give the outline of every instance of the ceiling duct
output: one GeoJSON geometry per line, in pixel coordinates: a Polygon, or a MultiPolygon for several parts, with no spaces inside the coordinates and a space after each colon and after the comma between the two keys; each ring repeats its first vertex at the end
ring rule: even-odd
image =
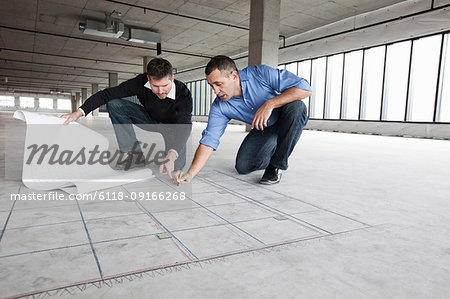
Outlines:
{"type": "Polygon", "coordinates": [[[71,94],[71,91],[61,89],[57,88],[53,89],[50,89],[50,94],[71,94]]]}
{"type": "MultiPolygon", "coordinates": [[[[105,22],[101,22],[93,20],[87,20],[83,23],[79,23],[79,30],[85,34],[109,38],[119,38],[127,40],[127,41],[145,44],[154,45],[157,47],[157,55],[161,54],[161,34],[147,29],[130,27],[121,22],[120,20],[114,19],[110,16],[114,13],[109,13],[111,14],[106,14],[105,22]]],[[[120,16],[120,14],[116,12],[116,14],[120,16]]]]}
{"type": "Polygon", "coordinates": [[[159,33],[144,29],[128,27],[126,27],[125,31],[121,38],[123,38],[131,42],[134,42],[146,44],[156,45],[161,42],[161,34],[159,33]]]}
{"type": "Polygon", "coordinates": [[[115,20],[112,21],[108,24],[93,20],[86,20],[86,23],[80,23],[79,29],[85,34],[104,37],[111,38],[118,38],[122,36],[124,32],[125,28],[124,24],[119,21],[115,20]]]}

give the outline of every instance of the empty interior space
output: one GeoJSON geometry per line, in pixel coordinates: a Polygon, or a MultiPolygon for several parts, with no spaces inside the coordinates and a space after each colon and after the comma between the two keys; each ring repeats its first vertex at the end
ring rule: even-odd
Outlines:
{"type": "MultiPolygon", "coordinates": [[[[269,0],[222,1],[80,0],[75,1],[19,0],[2,3],[0,20],[0,298],[127,298],[447,298],[450,290],[450,183],[450,2],[445,0],[321,1],[269,0]],[[231,120],[206,165],[190,182],[182,183],[182,174],[188,173],[208,124],[213,103],[222,99],[205,76],[205,67],[215,55],[226,55],[235,61],[238,70],[265,63],[281,74],[286,71],[307,81],[312,93],[303,99],[309,118],[277,184],[260,184],[264,169],[241,175],[236,168],[236,157],[251,128],[241,120],[231,120]],[[121,153],[122,147],[106,104],[96,108],[69,125],[62,125],[60,115],[73,113],[99,92],[107,91],[147,72],[147,63],[158,57],[171,62],[175,79],[186,86],[192,98],[192,129],[186,144],[186,164],[179,176],[162,174],[156,155],[167,155],[165,135],[134,125],[136,136],[152,163],[138,169],[118,170],[109,161],[93,169],[88,150],[97,144],[107,153],[121,153]],[[88,149],[82,163],[69,163],[68,155],[55,156],[55,173],[43,173],[39,163],[29,157],[30,145],[39,141],[88,149]],[[95,177],[98,169],[106,176],[95,177]]],[[[138,94],[119,99],[147,109],[138,94]]]]}

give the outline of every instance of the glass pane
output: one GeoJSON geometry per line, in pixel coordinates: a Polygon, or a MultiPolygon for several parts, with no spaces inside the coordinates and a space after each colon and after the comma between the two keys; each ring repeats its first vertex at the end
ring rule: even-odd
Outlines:
{"type": "Polygon", "coordinates": [[[286,68],[286,65],[284,64],[280,65],[279,64],[278,69],[280,69],[281,70],[286,68]]]}
{"type": "Polygon", "coordinates": [[[342,119],[352,119],[357,120],[359,116],[360,91],[361,89],[361,81],[362,63],[363,51],[359,50],[361,51],[356,51],[345,54],[344,79],[343,101],[342,104],[342,119]]]}
{"type": "Polygon", "coordinates": [[[39,98],[39,108],[44,109],[53,109],[53,99],[51,98],[39,98]]]}
{"type": "Polygon", "coordinates": [[[441,41],[441,34],[429,37],[423,38],[414,41],[412,59],[410,89],[409,108],[407,120],[412,121],[422,121],[431,122],[433,121],[435,102],[437,78],[441,41]]]}
{"type": "Polygon", "coordinates": [[[195,106],[195,87],[194,82],[190,82],[188,88],[190,89],[192,98],[193,100],[193,107],[192,114],[194,114],[195,106]]]}
{"type": "Polygon", "coordinates": [[[384,63],[385,46],[368,49],[365,53],[364,64],[363,87],[362,96],[361,119],[364,120],[380,120],[381,107],[384,63]]]}
{"type": "Polygon", "coordinates": [[[196,81],[195,84],[196,93],[196,97],[194,101],[195,101],[195,115],[200,115],[201,109],[200,109],[201,91],[201,83],[200,81],[196,81]]]}
{"type": "Polygon", "coordinates": [[[325,80],[326,58],[324,57],[312,60],[312,78],[311,82],[312,86],[312,93],[310,107],[310,115],[312,118],[321,119],[323,118],[323,114],[325,85],[325,80]]]}
{"type": "Polygon", "coordinates": [[[195,105],[195,101],[196,97],[195,90],[195,82],[190,82],[190,88],[193,101],[192,104],[193,105],[192,110],[193,108],[192,112],[194,115],[195,105]]]}
{"type": "Polygon", "coordinates": [[[57,99],[57,109],[60,110],[66,110],[71,111],[71,101],[68,99],[57,99]]]}
{"type": "Polygon", "coordinates": [[[196,115],[196,110],[197,96],[198,96],[196,88],[196,82],[192,82],[192,89],[191,91],[193,99],[193,115],[196,115]]]}
{"type": "Polygon", "coordinates": [[[406,102],[409,65],[411,41],[407,41],[387,46],[387,50],[384,94],[383,105],[383,112],[382,119],[392,121],[404,121],[406,102]]]}
{"type": "Polygon", "coordinates": [[[293,63],[287,64],[286,66],[286,70],[290,71],[291,72],[296,75],[297,75],[297,62],[295,62],[293,63]]]}
{"type": "Polygon", "coordinates": [[[327,79],[326,102],[326,106],[325,110],[326,112],[325,119],[340,119],[341,101],[342,80],[343,62],[343,54],[339,54],[328,57],[327,79]]]}
{"type": "Polygon", "coordinates": [[[20,107],[23,108],[34,108],[34,97],[20,97],[19,99],[20,103],[20,107]]]}
{"type": "Polygon", "coordinates": [[[14,101],[14,97],[12,96],[0,96],[0,106],[3,107],[14,107],[15,105],[14,101]]]}
{"type": "MultiPolygon", "coordinates": [[[[299,62],[298,67],[298,76],[305,79],[310,83],[311,83],[310,72],[311,74],[311,60],[307,60],[305,61],[299,62]]],[[[303,100],[308,110],[308,116],[309,114],[310,113],[309,109],[310,97],[308,97],[304,99],[303,100]]]]}
{"type": "Polygon", "coordinates": [[[205,115],[206,97],[206,88],[205,83],[206,85],[206,80],[202,80],[201,82],[200,80],[201,85],[200,90],[201,90],[200,97],[200,111],[201,115],[205,115]]]}
{"type": "Polygon", "coordinates": [[[207,84],[206,89],[207,87],[207,94],[208,96],[207,101],[206,114],[209,115],[210,108],[215,98],[215,95],[212,88],[207,84]]]}
{"type": "Polygon", "coordinates": [[[442,122],[450,122],[450,53],[449,38],[449,34],[445,35],[443,54],[441,73],[441,81],[440,86],[441,86],[439,98],[440,100],[439,112],[437,121],[442,122]]]}

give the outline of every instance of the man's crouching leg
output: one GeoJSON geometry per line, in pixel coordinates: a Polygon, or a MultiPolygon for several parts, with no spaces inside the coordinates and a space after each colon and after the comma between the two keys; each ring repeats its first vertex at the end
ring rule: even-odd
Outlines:
{"type": "Polygon", "coordinates": [[[269,164],[271,157],[275,151],[277,138],[276,131],[271,126],[261,131],[254,129],[251,130],[242,143],[237,154],[236,159],[235,168],[239,174],[247,174],[257,170],[265,169],[269,164]]]}
{"type": "Polygon", "coordinates": [[[277,142],[276,149],[272,156],[264,174],[260,182],[262,184],[273,184],[278,183],[281,179],[282,170],[286,170],[288,167],[288,158],[292,152],[300,137],[304,127],[308,121],[306,105],[302,101],[298,100],[285,105],[280,108],[280,113],[278,121],[275,125],[278,137],[277,142]]]}
{"type": "Polygon", "coordinates": [[[132,168],[145,166],[145,161],[139,141],[137,141],[135,132],[133,127],[133,123],[151,123],[152,121],[143,107],[124,99],[115,99],[107,102],[107,107],[114,130],[121,154],[116,164],[110,165],[117,170],[127,170],[132,168]]]}

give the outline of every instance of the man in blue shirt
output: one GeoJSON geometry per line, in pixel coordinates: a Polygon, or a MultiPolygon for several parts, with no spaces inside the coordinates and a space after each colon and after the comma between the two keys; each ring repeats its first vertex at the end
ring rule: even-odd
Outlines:
{"type": "MultiPolygon", "coordinates": [[[[231,119],[236,119],[252,125],[252,129],[241,145],[237,155],[235,169],[241,174],[246,174],[256,170],[266,169],[260,184],[271,184],[278,183],[281,178],[281,170],[286,170],[288,166],[288,158],[297,142],[308,119],[306,106],[301,100],[311,95],[311,87],[307,81],[285,70],[278,70],[265,65],[250,67],[238,71],[234,62],[231,58],[221,55],[211,59],[205,70],[207,80],[217,96],[211,107],[207,127],[204,131],[191,166],[188,172],[182,175],[180,181],[182,183],[190,182],[206,164],[213,151],[219,146],[219,141],[231,119]]],[[[175,178],[179,177],[180,172],[175,172],[175,178]]]]}

